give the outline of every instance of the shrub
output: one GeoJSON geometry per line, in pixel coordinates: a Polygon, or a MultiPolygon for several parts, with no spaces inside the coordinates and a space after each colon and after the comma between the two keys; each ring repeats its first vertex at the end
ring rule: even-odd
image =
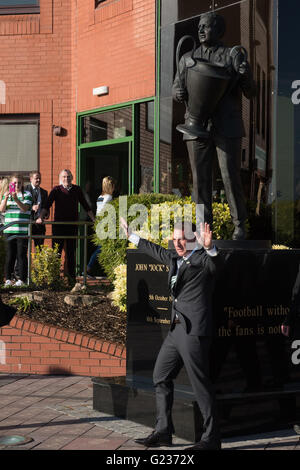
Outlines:
{"type": "Polygon", "coordinates": [[[23,313],[28,312],[36,308],[36,303],[32,300],[30,300],[28,296],[19,296],[21,297],[16,297],[13,299],[9,300],[8,304],[16,306],[18,311],[23,312],[23,313]]]}
{"type": "Polygon", "coordinates": [[[232,231],[233,233],[234,228],[231,217],[229,207],[227,203],[213,203],[212,208],[213,206],[213,227],[212,229],[215,239],[221,239],[226,240],[231,239],[232,231]]]}
{"type": "MultiPolygon", "coordinates": [[[[127,239],[119,239],[119,198],[117,198],[109,204],[114,208],[115,213],[107,213],[106,209],[98,218],[97,216],[94,227],[95,229],[95,233],[93,237],[93,240],[96,246],[101,245],[101,251],[98,257],[98,259],[108,278],[112,281],[115,279],[114,269],[121,264],[126,264],[126,259],[127,239]],[[112,239],[108,238],[104,239],[100,239],[97,234],[97,224],[105,218],[110,223],[116,226],[116,238],[112,239]]],[[[151,209],[151,205],[163,203],[167,201],[172,203],[176,202],[180,199],[176,195],[153,194],[142,194],[140,195],[134,194],[127,197],[127,205],[128,213],[131,206],[135,204],[141,204],[147,207],[148,211],[151,209]]],[[[136,216],[129,216],[127,221],[131,222],[136,216]]]]}
{"type": "MultiPolygon", "coordinates": [[[[168,247],[168,238],[174,226],[174,214],[182,213],[183,206],[188,203],[193,209],[192,213],[188,219],[191,217],[194,223],[196,219],[195,204],[191,202],[191,197],[179,198],[175,195],[155,194],[134,194],[127,197],[128,224],[137,218],[137,214],[130,215],[130,208],[135,204],[140,204],[146,207],[148,211],[148,216],[147,221],[153,224],[153,218],[157,221],[160,229],[156,231],[158,236],[153,239],[149,225],[144,223],[135,231],[140,235],[165,247],[168,247]],[[171,211],[171,219],[170,230],[166,223],[167,215],[171,211]]],[[[115,199],[111,204],[114,210],[110,211],[106,210],[95,220],[95,233],[92,239],[97,247],[100,244],[102,248],[100,253],[98,259],[108,278],[113,281],[115,277],[114,270],[117,266],[126,263],[126,259],[127,239],[119,239],[119,211],[122,216],[122,210],[119,210],[119,199],[115,199]],[[104,219],[107,227],[111,224],[116,227],[115,239],[108,238],[102,240],[97,233],[97,227],[100,222],[104,225],[104,219]]],[[[214,220],[213,229],[214,237],[218,239],[230,239],[233,229],[229,208],[227,204],[223,204],[213,203],[214,220]]]]}
{"type": "Polygon", "coordinates": [[[292,249],[284,245],[277,245],[275,244],[273,245],[272,246],[273,251],[274,249],[277,250],[288,250],[292,249]]]}
{"type": "Polygon", "coordinates": [[[110,296],[113,305],[118,307],[121,312],[126,312],[127,290],[127,284],[126,280],[127,276],[127,268],[126,264],[118,265],[114,270],[115,278],[113,282],[114,289],[110,296]]]}
{"type": "MultiPolygon", "coordinates": [[[[191,220],[196,223],[196,208],[190,197],[180,198],[174,195],[156,194],[145,194],[137,195],[135,194],[127,197],[127,218],[128,222],[137,221],[137,213],[130,215],[130,208],[135,204],[141,204],[147,208],[147,217],[138,224],[137,225],[135,232],[147,239],[167,248],[168,244],[174,225],[174,220],[180,215],[184,214],[183,220],[191,220]],[[192,209],[192,211],[183,212],[183,206],[188,203],[192,209]],[[170,217],[170,228],[167,222],[170,217]]],[[[119,215],[122,215],[122,210],[119,206],[119,199],[115,199],[111,204],[115,210],[105,210],[96,220],[95,225],[95,233],[93,240],[96,246],[100,244],[102,248],[98,258],[107,276],[113,283],[113,290],[111,297],[114,305],[119,307],[121,311],[126,311],[126,261],[127,239],[119,239],[119,215]],[[107,229],[110,225],[116,228],[115,239],[107,238],[103,239],[99,237],[99,231],[97,234],[98,224],[102,222],[102,231],[105,222],[107,229]]],[[[233,226],[228,205],[226,204],[213,203],[213,212],[214,216],[213,231],[215,239],[230,239],[233,231],[233,226]]],[[[133,245],[129,244],[130,249],[136,247],[133,245]]]]}
{"type": "Polygon", "coordinates": [[[33,257],[32,266],[32,272],[31,274],[33,283],[40,288],[47,288],[54,289],[61,286],[60,271],[61,259],[58,250],[58,244],[56,244],[54,249],[48,246],[44,245],[40,247],[37,247],[36,252],[33,257]]]}

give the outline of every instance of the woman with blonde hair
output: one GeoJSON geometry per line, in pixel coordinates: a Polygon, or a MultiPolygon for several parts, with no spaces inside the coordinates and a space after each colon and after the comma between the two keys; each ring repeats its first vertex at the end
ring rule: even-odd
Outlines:
{"type": "MultiPolygon", "coordinates": [[[[97,202],[96,216],[99,216],[104,209],[105,205],[113,199],[113,194],[115,190],[116,184],[114,178],[110,176],[105,176],[102,181],[102,194],[98,197],[97,202]]],[[[101,244],[95,250],[91,256],[88,264],[87,265],[87,277],[93,278],[91,271],[94,264],[97,258],[97,257],[101,250],[101,244]]]]}
{"type": "MultiPolygon", "coordinates": [[[[6,192],[8,191],[9,187],[9,179],[6,177],[2,177],[0,183],[0,204],[1,202],[3,197],[6,192]]],[[[4,226],[5,220],[5,216],[3,212],[0,212],[0,227],[4,226]]],[[[2,233],[1,234],[2,236],[2,233]]]]}
{"type": "Polygon", "coordinates": [[[9,179],[6,177],[2,177],[0,183],[0,201],[1,201],[4,194],[4,193],[8,191],[9,187],[9,179]]]}

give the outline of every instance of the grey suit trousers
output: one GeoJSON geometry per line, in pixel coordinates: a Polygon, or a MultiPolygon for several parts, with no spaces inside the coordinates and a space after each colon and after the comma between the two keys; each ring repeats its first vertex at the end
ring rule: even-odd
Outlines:
{"type": "Polygon", "coordinates": [[[171,416],[173,401],[173,394],[174,388],[173,381],[184,364],[194,393],[201,413],[203,417],[203,427],[204,431],[201,440],[208,442],[220,443],[220,438],[216,402],[214,393],[214,389],[209,377],[209,354],[211,342],[211,337],[201,337],[187,334],[182,324],[175,324],[171,329],[164,341],[157,358],[153,374],[153,378],[156,394],[156,402],[157,418],[155,430],[162,433],[167,433],[171,434],[174,430],[171,416]]]}

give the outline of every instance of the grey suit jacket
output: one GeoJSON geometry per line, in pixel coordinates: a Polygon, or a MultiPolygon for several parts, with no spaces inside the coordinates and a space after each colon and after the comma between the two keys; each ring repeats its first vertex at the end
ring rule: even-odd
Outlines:
{"type": "MultiPolygon", "coordinates": [[[[40,187],[41,197],[41,210],[44,209],[48,198],[48,192],[44,189],[40,187]]],[[[33,205],[37,204],[37,200],[35,195],[31,184],[28,184],[25,189],[31,193],[33,200],[33,205]]],[[[33,220],[35,220],[39,217],[33,212],[33,210],[31,216],[33,220]]]]}
{"type": "Polygon", "coordinates": [[[173,251],[164,249],[164,248],[141,238],[138,245],[138,249],[166,265],[170,267],[168,280],[170,289],[172,294],[172,310],[171,325],[172,325],[176,314],[185,328],[188,334],[200,336],[213,336],[213,323],[212,300],[214,286],[217,275],[223,265],[223,260],[220,254],[214,256],[210,256],[202,249],[194,252],[188,260],[182,264],[178,271],[176,283],[172,290],[170,284],[172,276],[176,273],[178,255],[173,251]]]}

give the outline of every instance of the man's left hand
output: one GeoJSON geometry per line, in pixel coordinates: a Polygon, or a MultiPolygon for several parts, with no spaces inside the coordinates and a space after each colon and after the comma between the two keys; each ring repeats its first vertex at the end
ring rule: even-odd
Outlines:
{"type": "Polygon", "coordinates": [[[212,248],[212,232],[210,229],[210,228],[209,224],[205,223],[206,224],[200,224],[200,233],[199,235],[196,231],[195,234],[196,238],[199,244],[203,246],[204,249],[208,250],[212,248]]]}

